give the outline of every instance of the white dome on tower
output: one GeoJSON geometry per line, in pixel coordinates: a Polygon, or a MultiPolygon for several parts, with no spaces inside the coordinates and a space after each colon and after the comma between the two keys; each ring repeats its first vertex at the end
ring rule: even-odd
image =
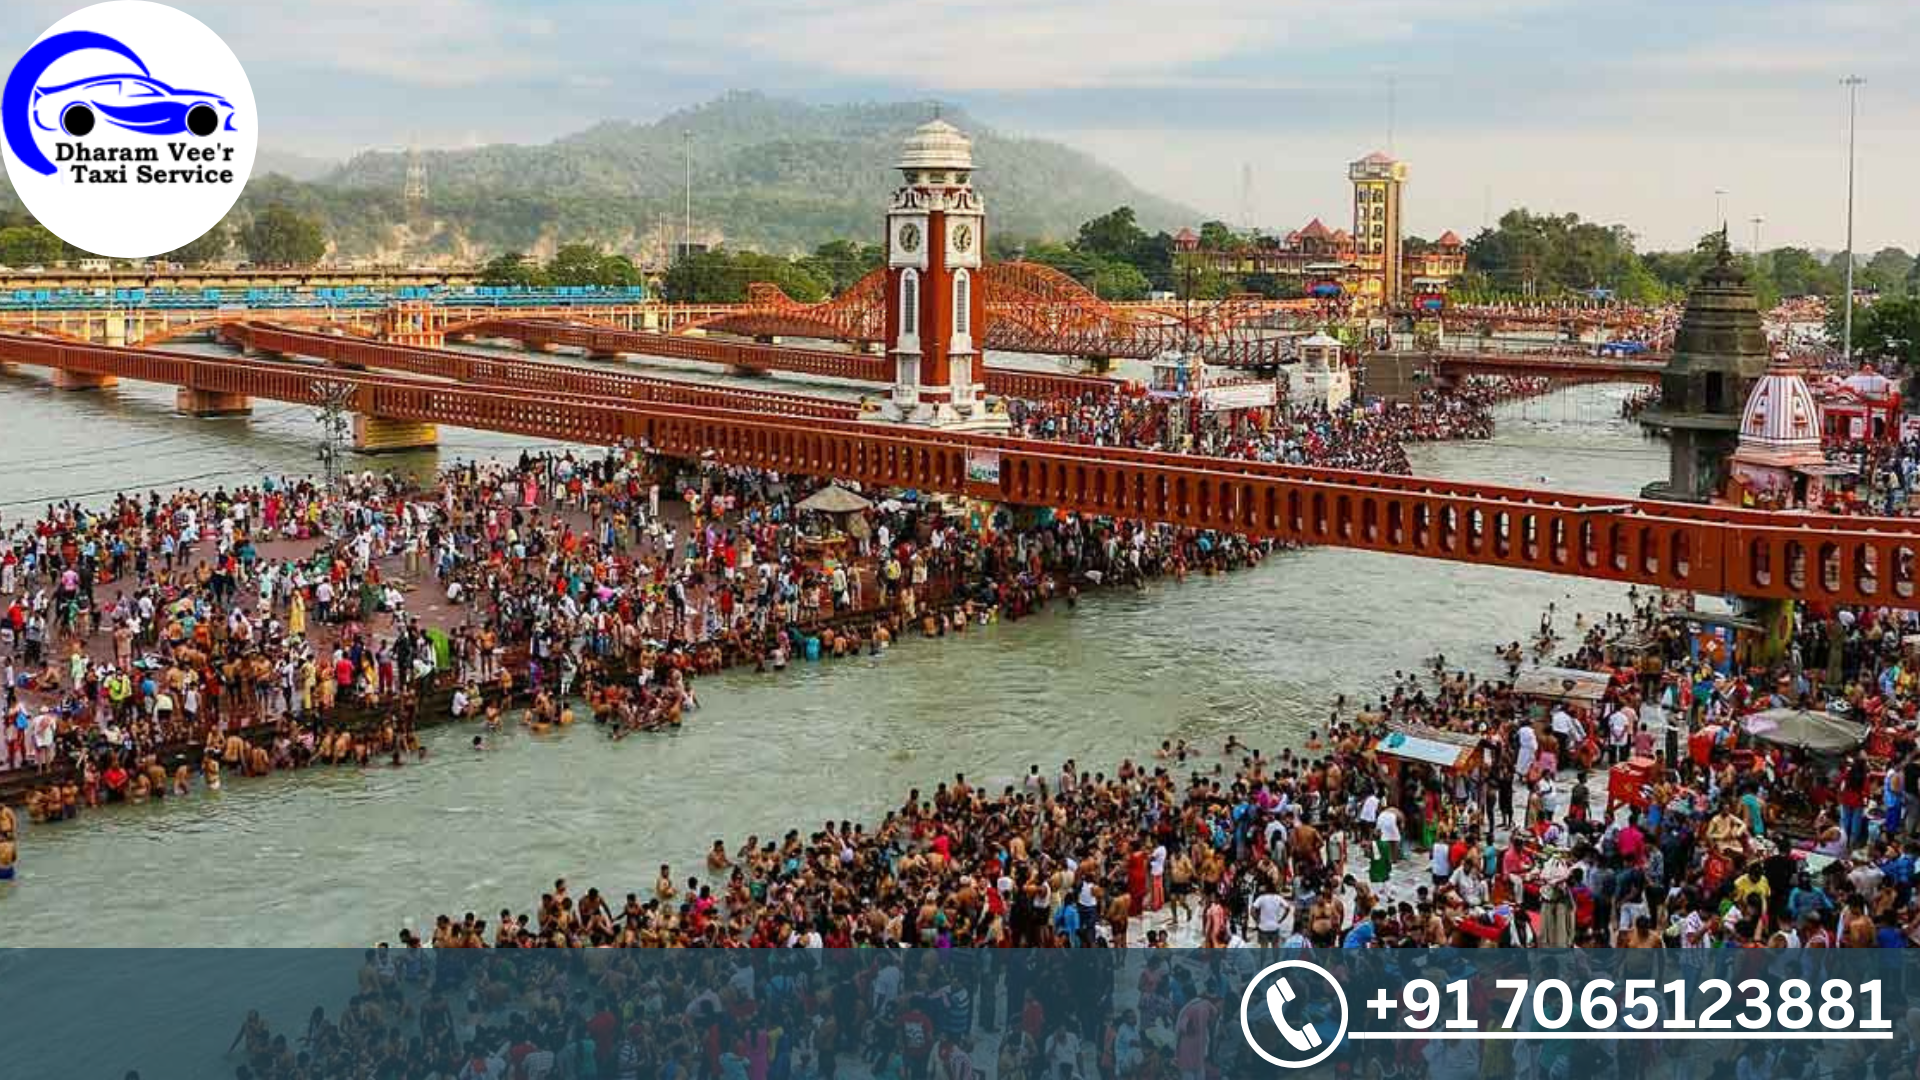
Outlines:
{"type": "Polygon", "coordinates": [[[973,166],[971,140],[956,127],[940,119],[933,119],[917,127],[904,143],[900,160],[895,167],[905,170],[971,170],[973,166]]]}
{"type": "Polygon", "coordinates": [[[1762,456],[1784,463],[1788,459],[1813,462],[1823,461],[1820,412],[1810,389],[1801,375],[1776,362],[1753,387],[1742,414],[1739,439],[1742,457],[1762,456]]]}

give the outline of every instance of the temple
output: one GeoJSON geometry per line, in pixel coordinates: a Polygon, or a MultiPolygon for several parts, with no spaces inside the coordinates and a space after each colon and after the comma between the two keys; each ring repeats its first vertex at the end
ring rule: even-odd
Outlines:
{"type": "Polygon", "coordinates": [[[1676,338],[1673,356],[1662,374],[1660,405],[1644,414],[1641,422],[1668,432],[1671,450],[1669,479],[1648,484],[1642,493],[1648,498],[1693,503],[1711,502],[1724,488],[1728,463],[1738,443],[1749,389],[1768,371],[1769,350],[1755,295],[1744,274],[1734,265],[1723,234],[1717,259],[1691,290],[1676,338]]]}

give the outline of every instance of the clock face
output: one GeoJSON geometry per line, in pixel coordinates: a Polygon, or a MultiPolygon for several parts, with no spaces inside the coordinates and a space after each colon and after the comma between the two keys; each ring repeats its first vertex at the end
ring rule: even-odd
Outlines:
{"type": "Polygon", "coordinates": [[[973,242],[973,232],[971,226],[963,223],[956,227],[953,234],[953,246],[956,251],[963,252],[970,250],[973,242]]]}
{"type": "Polygon", "coordinates": [[[913,252],[918,249],[920,241],[920,231],[918,226],[912,223],[907,223],[900,228],[898,235],[898,244],[902,251],[913,252]]]}

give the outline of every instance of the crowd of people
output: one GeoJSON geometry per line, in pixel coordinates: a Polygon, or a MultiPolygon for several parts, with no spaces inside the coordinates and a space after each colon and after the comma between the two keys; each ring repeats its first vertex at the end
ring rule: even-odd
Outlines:
{"type": "MultiPolygon", "coordinates": [[[[570,722],[572,694],[615,733],[677,727],[696,702],[694,677],[740,663],[778,671],[791,660],[882,651],[904,633],[942,636],[986,619],[1019,618],[1088,587],[1235,568],[1261,559],[1270,546],[1189,530],[1005,508],[984,520],[963,504],[892,498],[834,525],[796,510],[810,482],[752,470],[676,465],[627,448],[601,455],[523,455],[516,463],[456,463],[425,489],[366,472],[333,487],[283,477],[240,488],[122,495],[101,511],[63,502],[0,536],[0,651],[8,664],[0,775],[25,768],[45,777],[26,797],[32,819],[58,822],[101,802],[142,802],[310,762],[400,761],[418,749],[420,690],[452,690],[451,714],[499,727],[517,699],[538,729],[570,722]]],[[[1476,382],[1406,407],[1273,410],[1205,431],[1195,451],[1290,463],[1406,472],[1405,442],[1489,435],[1491,403],[1516,391],[1504,381],[1476,382]]],[[[1165,406],[1142,398],[1014,404],[1021,432],[1037,437],[1143,447],[1164,438],[1165,406]]]]}
{"type": "Polygon", "coordinates": [[[208,788],[219,787],[221,769],[256,772],[267,765],[266,752],[238,737],[241,730],[282,718],[322,726],[338,706],[387,703],[432,655],[424,630],[405,614],[404,601],[375,563],[386,550],[399,489],[393,482],[360,476],[328,492],[307,481],[272,480],[240,489],[121,496],[98,512],[73,503],[49,507],[36,522],[15,524],[0,541],[0,596],[7,605],[0,632],[5,668],[5,740],[0,766],[33,771],[47,782],[27,795],[27,808],[36,821],[71,819],[80,806],[163,797],[186,790],[190,777],[184,766],[169,773],[158,757],[166,747],[204,741],[209,751],[196,767],[208,788]],[[325,533],[338,542],[314,543],[325,533]]]}
{"type": "MultiPolygon", "coordinates": [[[[145,802],[308,763],[401,762],[417,752],[422,691],[451,692],[447,712],[497,731],[518,703],[535,731],[571,723],[573,695],[615,734],[677,727],[696,704],[694,677],[740,663],[776,671],[794,659],[880,652],[905,633],[939,637],[982,621],[1020,618],[1095,585],[1138,585],[1153,577],[1219,572],[1259,561],[1271,546],[1192,530],[1005,508],[983,520],[964,505],[912,498],[886,500],[831,528],[796,510],[807,485],[793,477],[709,466],[679,468],[629,449],[598,456],[528,455],[513,463],[457,463],[425,490],[365,473],[332,488],[281,478],[238,489],[120,496],[102,511],[62,503],[0,537],[0,650],[8,662],[0,776],[24,768],[40,778],[25,797],[33,821],[58,822],[103,802],[145,802]]],[[[1485,434],[1486,396],[1386,412],[1324,412],[1209,441],[1202,449],[1290,462],[1404,470],[1403,440],[1485,434]]],[[[1076,439],[1099,407],[1059,405],[1051,414],[1078,419],[1041,434],[1076,439]]]]}
{"type": "Polygon", "coordinates": [[[1525,688],[1520,642],[1494,649],[1485,678],[1435,660],[1429,672],[1399,676],[1392,691],[1371,702],[1341,703],[1299,746],[1264,752],[1235,739],[1205,758],[1182,743],[1104,771],[1071,761],[991,789],[962,775],[908,795],[878,823],[832,822],[713,847],[702,868],[665,867],[643,888],[573,891],[564,880],[522,912],[440,914],[424,943],[403,930],[400,944],[444,947],[693,946],[1117,946],[1165,943],[1167,933],[1204,947],[1451,945],[1679,947],[1733,946],[1904,947],[1920,943],[1920,762],[1913,729],[1920,664],[1904,641],[1920,624],[1908,613],[1843,611],[1804,621],[1777,663],[1741,663],[1707,648],[1652,597],[1637,597],[1633,612],[1576,622],[1564,641],[1551,613],[1540,633],[1562,663],[1601,674],[1604,691],[1587,699],[1525,688]],[[1859,746],[1824,755],[1766,742],[1743,722],[1757,711],[1793,706],[1843,712],[1861,726],[1859,746]],[[1396,737],[1445,742],[1459,751],[1449,768],[1393,754],[1396,737]],[[1614,766],[1634,769],[1623,789],[1614,766]]]}
{"type": "MultiPolygon", "coordinates": [[[[1895,941],[1920,933],[1907,838],[1920,823],[1911,724],[1915,662],[1902,652],[1911,616],[1853,612],[1808,619],[1778,665],[1710,674],[1672,623],[1651,607],[1585,627],[1568,663],[1611,672],[1604,700],[1546,708],[1514,690],[1519,643],[1500,652],[1506,678],[1437,670],[1365,709],[1340,710],[1301,746],[1266,755],[1234,742],[1212,767],[1190,768],[1184,748],[1104,773],[1069,764],[994,792],[955,777],[868,827],[846,821],[714,850],[703,873],[662,876],[619,906],[556,889],[534,911],[500,920],[440,918],[434,944],[1125,944],[1142,933],[1137,916],[1166,909],[1209,947],[1243,940],[1574,943],[1862,942],[1861,909],[1895,941]],[[1833,762],[1753,745],[1738,718],[1766,705],[1819,703],[1825,685],[1876,731],[1876,753],[1833,762]],[[1450,771],[1395,762],[1380,741],[1406,729],[1439,734],[1468,750],[1450,771]],[[1656,762],[1631,806],[1599,808],[1605,766],[1631,756],[1656,762]],[[1689,749],[1657,742],[1655,716],[1669,717],[1689,749]],[[1417,855],[1432,880],[1404,889],[1405,861],[1417,855]],[[1756,864],[1774,907],[1749,912],[1756,864]],[[1821,864],[1769,840],[1790,828],[1821,864]],[[1624,661],[1612,638],[1649,639],[1624,661]]],[[[675,725],[694,704],[693,678],[719,666],[884,649],[899,633],[959,633],[980,619],[1016,618],[1092,584],[1222,570],[1261,559],[1265,546],[1191,531],[1026,510],[973,521],[965,508],[897,499],[874,506],[843,533],[803,520],[793,479],[711,466],[669,475],[632,450],[592,458],[561,454],[449,469],[430,493],[363,476],[332,492],[283,480],[233,492],[121,499],[101,514],[65,505],[14,531],[0,560],[0,589],[10,597],[8,764],[44,768],[65,757],[79,767],[35,792],[28,814],[49,822],[91,803],[181,793],[194,778],[156,760],[167,740],[200,742],[202,783],[314,761],[364,763],[416,752],[422,685],[452,684],[450,713],[497,726],[519,706],[529,726],[570,724],[576,695],[614,733],[675,725]],[[447,598],[434,619],[412,609],[429,585],[447,598]],[[686,516],[663,512],[662,491],[679,493],[686,516]],[[351,706],[372,723],[341,724],[351,706]]],[[[1328,463],[1382,420],[1352,414],[1223,435],[1240,452],[1328,463]]],[[[1125,411],[1087,404],[1047,410],[1061,438],[1093,430],[1125,411]]]]}
{"type": "Polygon", "coordinates": [[[1546,380],[1475,377],[1450,390],[1424,390],[1416,402],[1397,404],[1374,403],[1335,409],[1301,404],[1235,410],[1196,421],[1189,415],[1190,431],[1173,431],[1173,404],[1166,398],[1119,395],[1010,404],[1015,434],[1079,444],[1154,449],[1183,446],[1197,453],[1289,464],[1401,474],[1412,472],[1404,449],[1409,443],[1490,438],[1494,431],[1492,407],[1499,402],[1544,391],[1546,380]]]}

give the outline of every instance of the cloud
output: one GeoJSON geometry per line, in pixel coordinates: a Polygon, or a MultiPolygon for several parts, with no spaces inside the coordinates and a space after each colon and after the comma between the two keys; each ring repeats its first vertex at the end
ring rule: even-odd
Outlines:
{"type": "Polygon", "coordinates": [[[208,0],[195,6],[194,14],[223,36],[259,83],[266,67],[327,72],[342,78],[371,78],[400,85],[442,90],[507,85],[519,80],[555,76],[568,67],[568,55],[555,42],[561,30],[553,18],[490,0],[338,0],[296,5],[261,4],[242,0],[208,0]]]}
{"type": "Polygon", "coordinates": [[[1068,89],[1208,78],[1207,66],[1250,61],[1305,61],[1336,47],[1407,39],[1425,25],[1506,16],[1556,5],[1563,0],[1469,0],[1443,5],[1420,0],[1347,0],[1331,8],[1319,0],[919,0],[881,3],[874,0],[828,0],[804,5],[777,0],[751,0],[746,4],[708,5],[700,18],[723,17],[729,44],[754,55],[847,78],[897,83],[939,90],[1068,89]]]}

